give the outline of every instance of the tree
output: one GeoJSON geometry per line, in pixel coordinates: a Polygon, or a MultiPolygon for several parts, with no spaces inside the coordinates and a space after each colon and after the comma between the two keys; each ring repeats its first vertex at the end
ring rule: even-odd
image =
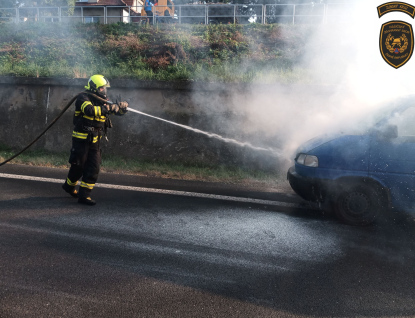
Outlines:
{"type": "Polygon", "coordinates": [[[38,3],[38,5],[49,6],[75,6],[75,0],[37,0],[38,3]]]}
{"type": "Polygon", "coordinates": [[[2,0],[4,1],[0,1],[0,8],[10,8],[17,7],[18,5],[18,1],[14,0],[2,0]]]}
{"type": "MultiPolygon", "coordinates": [[[[0,22],[12,21],[16,19],[16,15],[15,11],[9,9],[15,8],[19,8],[19,13],[22,17],[37,20],[37,12],[32,10],[30,11],[24,10],[26,9],[30,10],[30,8],[43,7],[49,7],[53,8],[60,7],[69,7],[69,10],[67,10],[67,14],[73,14],[75,3],[76,0],[0,0],[0,22]]],[[[43,11],[43,17],[55,15],[52,13],[43,11]]]]}
{"type": "Polygon", "coordinates": [[[0,0],[0,8],[4,8],[23,7],[21,6],[30,7],[34,7],[38,6],[45,7],[51,6],[55,7],[66,6],[74,6],[75,4],[75,0],[0,0]]]}
{"type": "MultiPolygon", "coordinates": [[[[12,20],[14,16],[14,10],[0,10],[0,21],[3,22],[12,21],[12,20]]],[[[8,9],[15,8],[19,6],[19,3],[15,0],[2,0],[4,1],[0,1],[0,9],[5,8],[3,9],[8,9]]]]}

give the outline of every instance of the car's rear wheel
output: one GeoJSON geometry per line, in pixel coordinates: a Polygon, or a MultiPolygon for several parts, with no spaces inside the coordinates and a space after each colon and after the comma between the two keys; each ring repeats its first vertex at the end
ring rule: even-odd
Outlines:
{"type": "Polygon", "coordinates": [[[344,223],[354,225],[367,225],[373,223],[377,218],[381,206],[378,194],[374,189],[366,185],[364,186],[355,186],[342,190],[335,201],[334,207],[336,216],[344,223]]]}

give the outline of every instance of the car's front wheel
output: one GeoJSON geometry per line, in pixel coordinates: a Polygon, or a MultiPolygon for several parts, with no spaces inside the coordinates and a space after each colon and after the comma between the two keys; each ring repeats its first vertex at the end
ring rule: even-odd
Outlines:
{"type": "Polygon", "coordinates": [[[344,223],[354,225],[367,225],[373,223],[377,218],[381,206],[378,194],[372,187],[365,185],[367,186],[355,186],[342,190],[335,201],[334,207],[336,216],[344,223]]]}

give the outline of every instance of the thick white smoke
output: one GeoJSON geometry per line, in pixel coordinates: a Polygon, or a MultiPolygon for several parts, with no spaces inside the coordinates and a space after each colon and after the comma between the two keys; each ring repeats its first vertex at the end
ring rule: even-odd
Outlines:
{"type": "Polygon", "coordinates": [[[396,70],[383,60],[379,47],[379,37],[382,24],[392,20],[401,20],[411,24],[415,21],[405,13],[389,13],[379,18],[377,8],[383,1],[360,1],[345,5],[346,10],[341,11],[343,23],[329,23],[320,25],[310,38],[307,44],[302,66],[309,70],[314,84],[300,85],[281,85],[277,84],[265,86],[260,83],[254,84],[249,95],[235,96],[234,103],[248,112],[249,124],[243,128],[260,131],[265,135],[277,136],[283,143],[281,147],[286,157],[290,158],[301,143],[318,135],[355,130],[363,118],[368,122],[380,103],[415,91],[412,72],[415,65],[415,57],[396,70]]]}

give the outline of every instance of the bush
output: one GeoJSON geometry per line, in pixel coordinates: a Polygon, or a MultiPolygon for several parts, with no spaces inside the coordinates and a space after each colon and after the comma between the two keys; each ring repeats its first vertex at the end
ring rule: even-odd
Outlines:
{"type": "Polygon", "coordinates": [[[85,77],[89,74],[105,70],[108,77],[125,77],[146,80],[168,80],[243,81],[250,81],[261,78],[271,81],[283,81],[290,77],[290,73],[297,71],[295,66],[303,52],[305,40],[312,27],[253,25],[173,25],[148,26],[144,25],[118,24],[103,25],[97,24],[80,24],[76,25],[31,23],[16,24],[0,24],[0,75],[64,77],[85,77]],[[287,78],[280,74],[288,74],[287,78]]]}

